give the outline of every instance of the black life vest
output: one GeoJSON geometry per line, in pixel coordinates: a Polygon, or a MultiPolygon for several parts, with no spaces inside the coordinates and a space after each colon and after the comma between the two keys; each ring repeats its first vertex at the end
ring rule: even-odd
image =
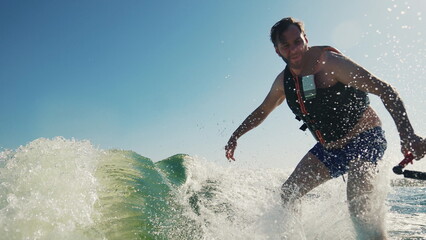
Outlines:
{"type": "Polygon", "coordinates": [[[309,129],[317,140],[323,144],[337,140],[345,136],[358,122],[362,115],[369,105],[369,99],[366,93],[339,82],[332,86],[327,88],[316,88],[314,82],[314,75],[301,77],[293,76],[288,66],[284,69],[284,89],[288,105],[298,120],[303,120],[304,124],[301,128],[303,130],[309,129]]]}

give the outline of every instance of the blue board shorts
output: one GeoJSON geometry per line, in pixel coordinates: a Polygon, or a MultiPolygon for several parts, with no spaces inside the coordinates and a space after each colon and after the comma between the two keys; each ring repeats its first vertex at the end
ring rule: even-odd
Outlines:
{"type": "Polygon", "coordinates": [[[381,127],[375,127],[364,132],[355,137],[351,140],[348,143],[345,147],[337,149],[325,149],[321,143],[317,143],[309,152],[316,156],[329,170],[330,174],[333,178],[339,177],[347,172],[349,168],[349,161],[356,159],[361,159],[369,161],[376,164],[378,160],[382,158],[387,147],[387,143],[384,132],[381,127]]]}

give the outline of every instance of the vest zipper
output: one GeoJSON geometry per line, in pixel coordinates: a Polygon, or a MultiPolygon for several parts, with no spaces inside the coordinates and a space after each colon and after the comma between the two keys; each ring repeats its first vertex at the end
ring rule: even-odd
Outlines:
{"type": "Polygon", "coordinates": [[[325,140],[324,140],[322,135],[320,131],[318,130],[315,131],[317,137],[321,144],[325,144],[325,140]]]}
{"type": "Polygon", "coordinates": [[[296,93],[298,97],[299,105],[301,110],[304,115],[307,115],[308,113],[306,109],[301,95],[301,91],[298,77],[296,75],[294,79],[295,80],[296,92],[296,93]]]}

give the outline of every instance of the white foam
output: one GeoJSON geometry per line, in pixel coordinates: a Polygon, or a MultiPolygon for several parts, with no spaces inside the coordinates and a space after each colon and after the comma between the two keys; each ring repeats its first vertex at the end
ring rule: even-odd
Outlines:
{"type": "MultiPolygon", "coordinates": [[[[188,206],[188,212],[204,229],[205,239],[355,239],[355,231],[349,214],[346,197],[346,183],[340,178],[332,180],[318,187],[304,197],[301,202],[299,215],[282,208],[279,193],[280,186],[289,175],[289,171],[277,169],[246,169],[230,167],[220,167],[211,163],[196,159],[189,158],[186,164],[189,170],[187,183],[182,189],[181,200],[184,205],[195,193],[198,197],[199,214],[195,214],[188,206]]],[[[376,191],[373,203],[376,216],[382,215],[388,210],[382,204],[389,188],[386,173],[378,176],[376,191]]],[[[382,225],[386,223],[382,222],[377,223],[382,225]]]]}
{"type": "Polygon", "coordinates": [[[93,223],[94,204],[97,198],[96,191],[97,184],[93,174],[101,153],[86,141],[67,140],[60,137],[52,139],[38,139],[14,151],[3,152],[1,156],[5,163],[4,167],[0,169],[1,182],[0,191],[1,206],[0,215],[0,235],[4,239],[73,239],[77,236],[82,236],[82,230],[93,223]]]}

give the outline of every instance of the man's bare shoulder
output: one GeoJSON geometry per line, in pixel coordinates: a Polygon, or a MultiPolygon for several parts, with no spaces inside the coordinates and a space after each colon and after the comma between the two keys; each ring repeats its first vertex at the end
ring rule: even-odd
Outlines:
{"type": "Polygon", "coordinates": [[[284,70],[280,72],[277,76],[275,80],[275,81],[278,80],[284,80],[284,71],[286,70],[284,70]]]}
{"type": "Polygon", "coordinates": [[[327,60],[332,59],[345,59],[348,57],[345,57],[342,53],[338,52],[330,51],[323,51],[323,53],[321,55],[321,59],[327,60]]]}
{"type": "Polygon", "coordinates": [[[273,96],[274,99],[276,99],[276,102],[279,102],[278,105],[282,103],[282,102],[285,98],[284,83],[284,74],[285,70],[283,70],[283,71],[279,73],[273,83],[269,93],[268,96],[273,96]]]}
{"type": "Polygon", "coordinates": [[[319,54],[321,54],[323,52],[324,48],[329,47],[327,46],[310,46],[308,52],[319,54]]]}
{"type": "Polygon", "coordinates": [[[316,72],[320,64],[322,55],[325,51],[324,50],[324,46],[311,46],[305,53],[302,62],[303,68],[301,72],[301,75],[310,75],[316,72]]]}
{"type": "Polygon", "coordinates": [[[284,71],[286,70],[283,70],[283,71],[279,73],[274,81],[273,86],[274,88],[283,89],[284,89],[283,85],[284,81],[284,71]]]}
{"type": "Polygon", "coordinates": [[[329,51],[323,51],[319,59],[318,70],[333,71],[334,68],[339,67],[339,68],[351,62],[351,60],[339,52],[329,51]]]}

